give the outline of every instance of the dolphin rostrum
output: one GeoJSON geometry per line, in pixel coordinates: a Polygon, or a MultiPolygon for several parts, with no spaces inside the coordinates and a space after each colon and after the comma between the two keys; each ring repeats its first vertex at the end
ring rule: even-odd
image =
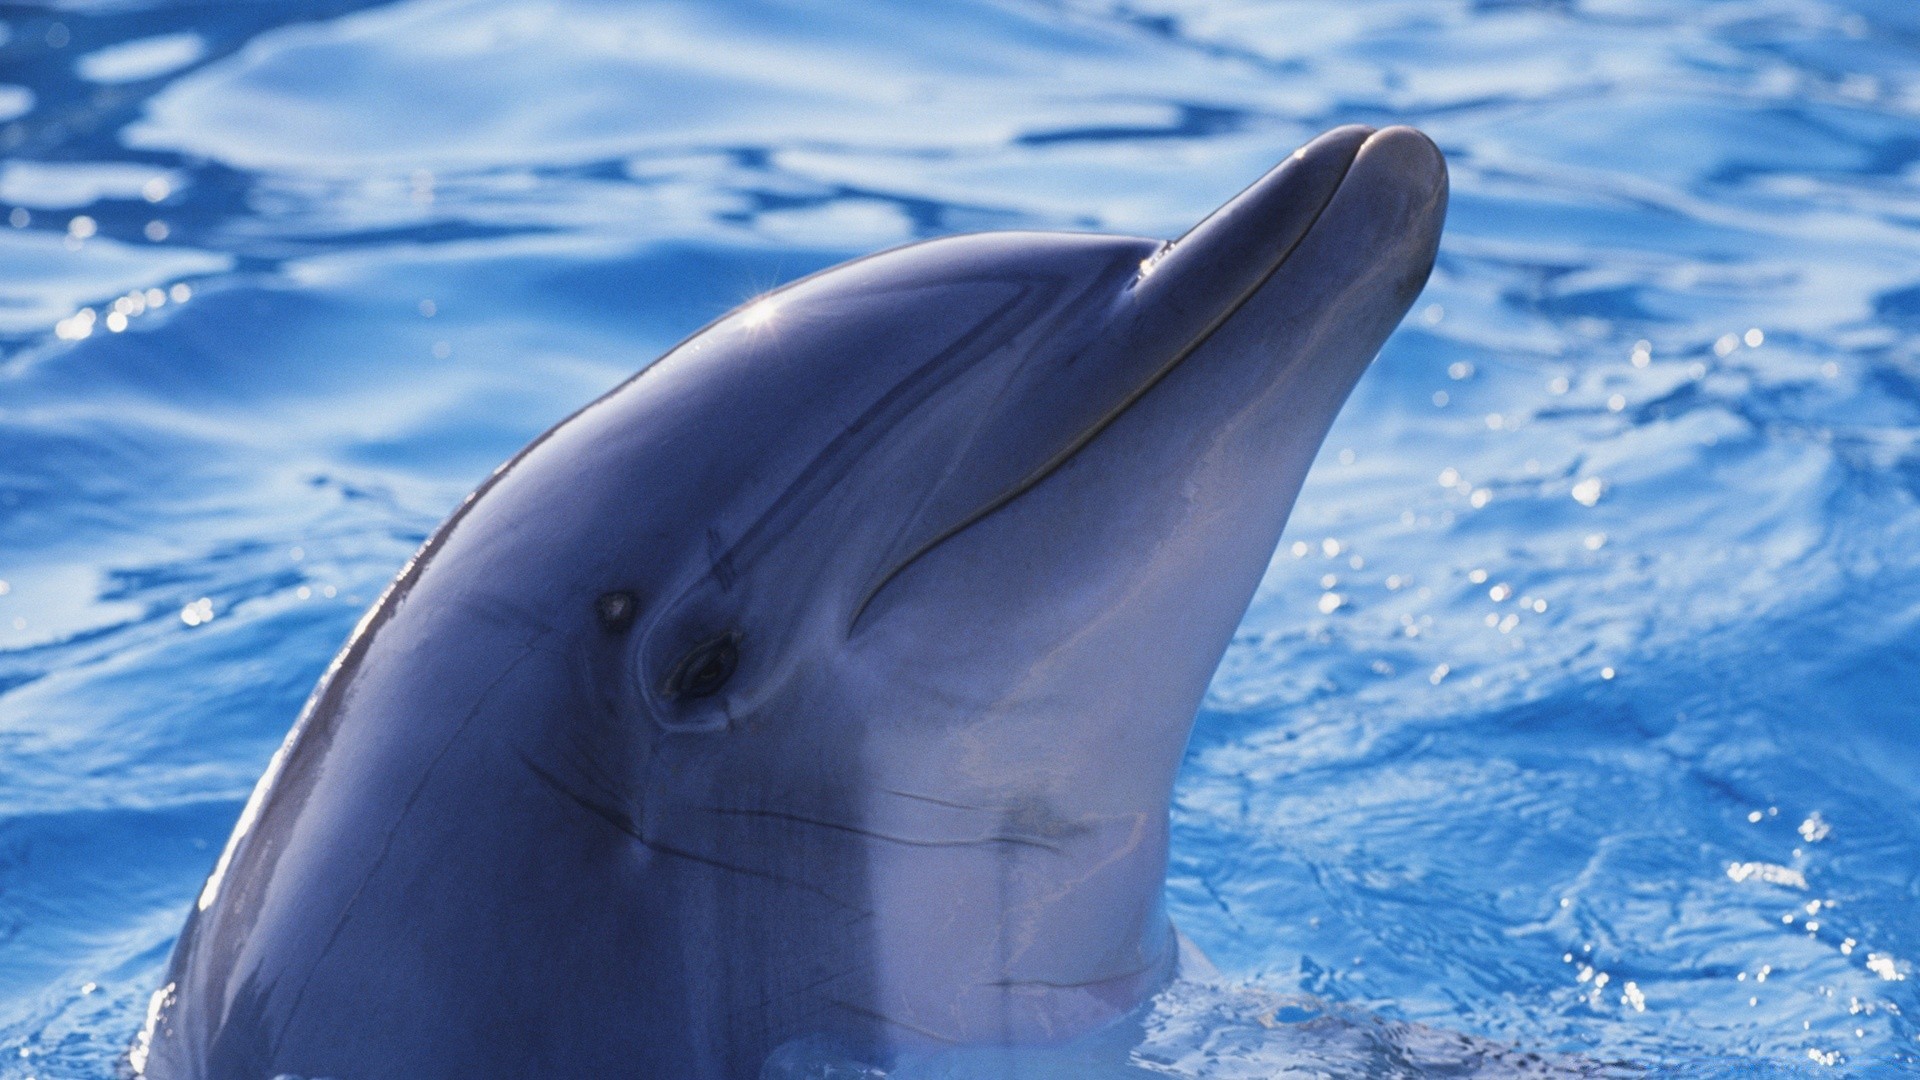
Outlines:
{"type": "Polygon", "coordinates": [[[1180,951],[1164,905],[1171,789],[1203,692],[1269,562],[1297,492],[1336,411],[1428,278],[1446,205],[1446,168],[1431,141],[1409,128],[1343,127],[1313,141],[1173,243],[1104,235],[997,233],[937,239],[857,260],[790,284],[722,318],[541,437],[493,475],[428,541],[360,624],[259,782],[188,920],[131,1061],[150,1080],[517,1080],[528,1077],[752,1080],[775,1049],[824,1037],[878,1060],[912,1048],[1066,1040],[1130,1013],[1172,977],[1180,951]]]}

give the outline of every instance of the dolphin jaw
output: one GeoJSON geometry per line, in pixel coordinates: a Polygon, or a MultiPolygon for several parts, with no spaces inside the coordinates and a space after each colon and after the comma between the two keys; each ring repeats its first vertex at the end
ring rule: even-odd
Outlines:
{"type": "MultiPolygon", "coordinates": [[[[892,1018],[950,1017],[944,1037],[1037,1040],[1073,1035],[1144,1000],[1173,970],[1179,950],[1164,909],[1169,795],[1199,700],[1266,565],[1299,486],[1332,417],[1430,272],[1444,200],[1444,168],[1431,143],[1409,129],[1349,128],[1318,139],[1175,242],[1149,251],[1110,299],[1107,332],[1079,357],[1116,365],[1113,398],[1036,469],[912,552],[870,587],[851,620],[849,664],[870,672],[890,722],[867,731],[863,754],[890,782],[866,809],[876,819],[1004,822],[1010,809],[1044,800],[1054,815],[1084,827],[1044,845],[1002,843],[997,898],[968,925],[937,924],[981,945],[957,951],[931,930],[936,917],[914,904],[882,905],[875,929],[906,962],[880,979],[880,1011],[892,1018]],[[996,958],[991,970],[963,963],[962,952],[996,958]]],[[[902,855],[875,872],[881,895],[921,896],[928,864],[902,855]]]]}

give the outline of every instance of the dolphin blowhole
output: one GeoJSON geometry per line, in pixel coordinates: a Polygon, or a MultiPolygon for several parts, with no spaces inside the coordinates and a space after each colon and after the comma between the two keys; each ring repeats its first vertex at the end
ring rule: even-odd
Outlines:
{"type": "Polygon", "coordinates": [[[1174,242],[1089,234],[993,233],[928,240],[810,275],[719,319],[537,440],[494,474],[425,544],[331,666],[250,801],[180,939],[133,1059],[154,1080],[233,1080],[286,1074],[360,1080],[615,1075],[751,1080],[779,1047],[821,1037],[875,1060],[923,1046],[1026,1044],[1072,1038],[1128,1014],[1174,975],[1180,949],[1164,901],[1171,789],[1201,697],[1263,573],[1326,427],[1431,272],[1446,203],[1446,169],[1434,145],[1412,129],[1343,127],[1314,140],[1174,242]]]}

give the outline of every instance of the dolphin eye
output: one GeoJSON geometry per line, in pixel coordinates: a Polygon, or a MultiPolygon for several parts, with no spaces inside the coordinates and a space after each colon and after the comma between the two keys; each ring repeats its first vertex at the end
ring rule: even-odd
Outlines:
{"type": "Polygon", "coordinates": [[[676,665],[665,683],[664,692],[670,698],[695,699],[709,696],[719,691],[733,674],[738,661],[738,635],[730,632],[693,647],[676,665]]]}

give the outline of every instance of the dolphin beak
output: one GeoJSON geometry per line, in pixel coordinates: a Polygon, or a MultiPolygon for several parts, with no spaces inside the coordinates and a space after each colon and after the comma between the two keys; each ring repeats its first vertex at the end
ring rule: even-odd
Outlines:
{"type": "Polygon", "coordinates": [[[1023,446],[1031,455],[965,450],[923,504],[927,519],[945,527],[913,534],[889,569],[877,576],[852,610],[856,626],[879,590],[921,556],[1010,504],[1072,459],[1176,372],[1189,370],[1181,379],[1226,380],[1211,403],[1167,421],[1168,430],[1202,431],[1229,403],[1279,390],[1291,398],[1289,448],[1283,455],[1285,506],[1339,406],[1423,286],[1434,262],[1448,193],[1444,159],[1428,137],[1408,127],[1372,128],[1356,125],[1335,129],[1311,141],[1173,242],[1148,251],[1127,280],[1085,314],[1097,327],[1067,362],[1024,368],[1008,381],[1002,400],[1021,404],[975,422],[971,447],[1023,446]]]}
{"type": "MultiPolygon", "coordinates": [[[[1129,298],[1141,314],[1130,326],[1128,350],[1164,357],[1164,367],[1149,380],[1155,382],[1236,313],[1292,258],[1337,200],[1344,204],[1398,201],[1402,206],[1371,205],[1361,217],[1372,216],[1374,222],[1346,221],[1340,233],[1351,263],[1363,258],[1375,263],[1394,262],[1396,248],[1411,246],[1426,250],[1408,253],[1422,283],[1431,268],[1446,197],[1446,169],[1440,152],[1424,134],[1403,125],[1382,130],[1353,124],[1329,131],[1307,144],[1144,263],[1129,298]]],[[[1351,205],[1342,205],[1343,218],[1355,218],[1351,205]]]]}
{"type": "Polygon", "coordinates": [[[1246,372],[1249,392],[1262,385],[1286,387],[1298,431],[1323,434],[1343,401],[1424,286],[1435,262],[1448,196],[1447,171],[1440,150],[1423,134],[1409,127],[1349,127],[1323,135],[1218,210],[1173,246],[1142,285],[1166,275],[1164,307],[1184,309],[1194,305],[1175,293],[1233,299],[1186,351],[1211,353],[1210,365],[1234,356],[1267,357],[1268,373],[1246,372]]]}
{"type": "Polygon", "coordinates": [[[1142,264],[1140,276],[1133,289],[1135,302],[1153,308],[1162,320],[1171,311],[1214,323],[1230,314],[1284,262],[1313,226],[1338,189],[1360,150],[1375,133],[1373,128],[1353,124],[1327,132],[1303,147],[1142,264]]]}

